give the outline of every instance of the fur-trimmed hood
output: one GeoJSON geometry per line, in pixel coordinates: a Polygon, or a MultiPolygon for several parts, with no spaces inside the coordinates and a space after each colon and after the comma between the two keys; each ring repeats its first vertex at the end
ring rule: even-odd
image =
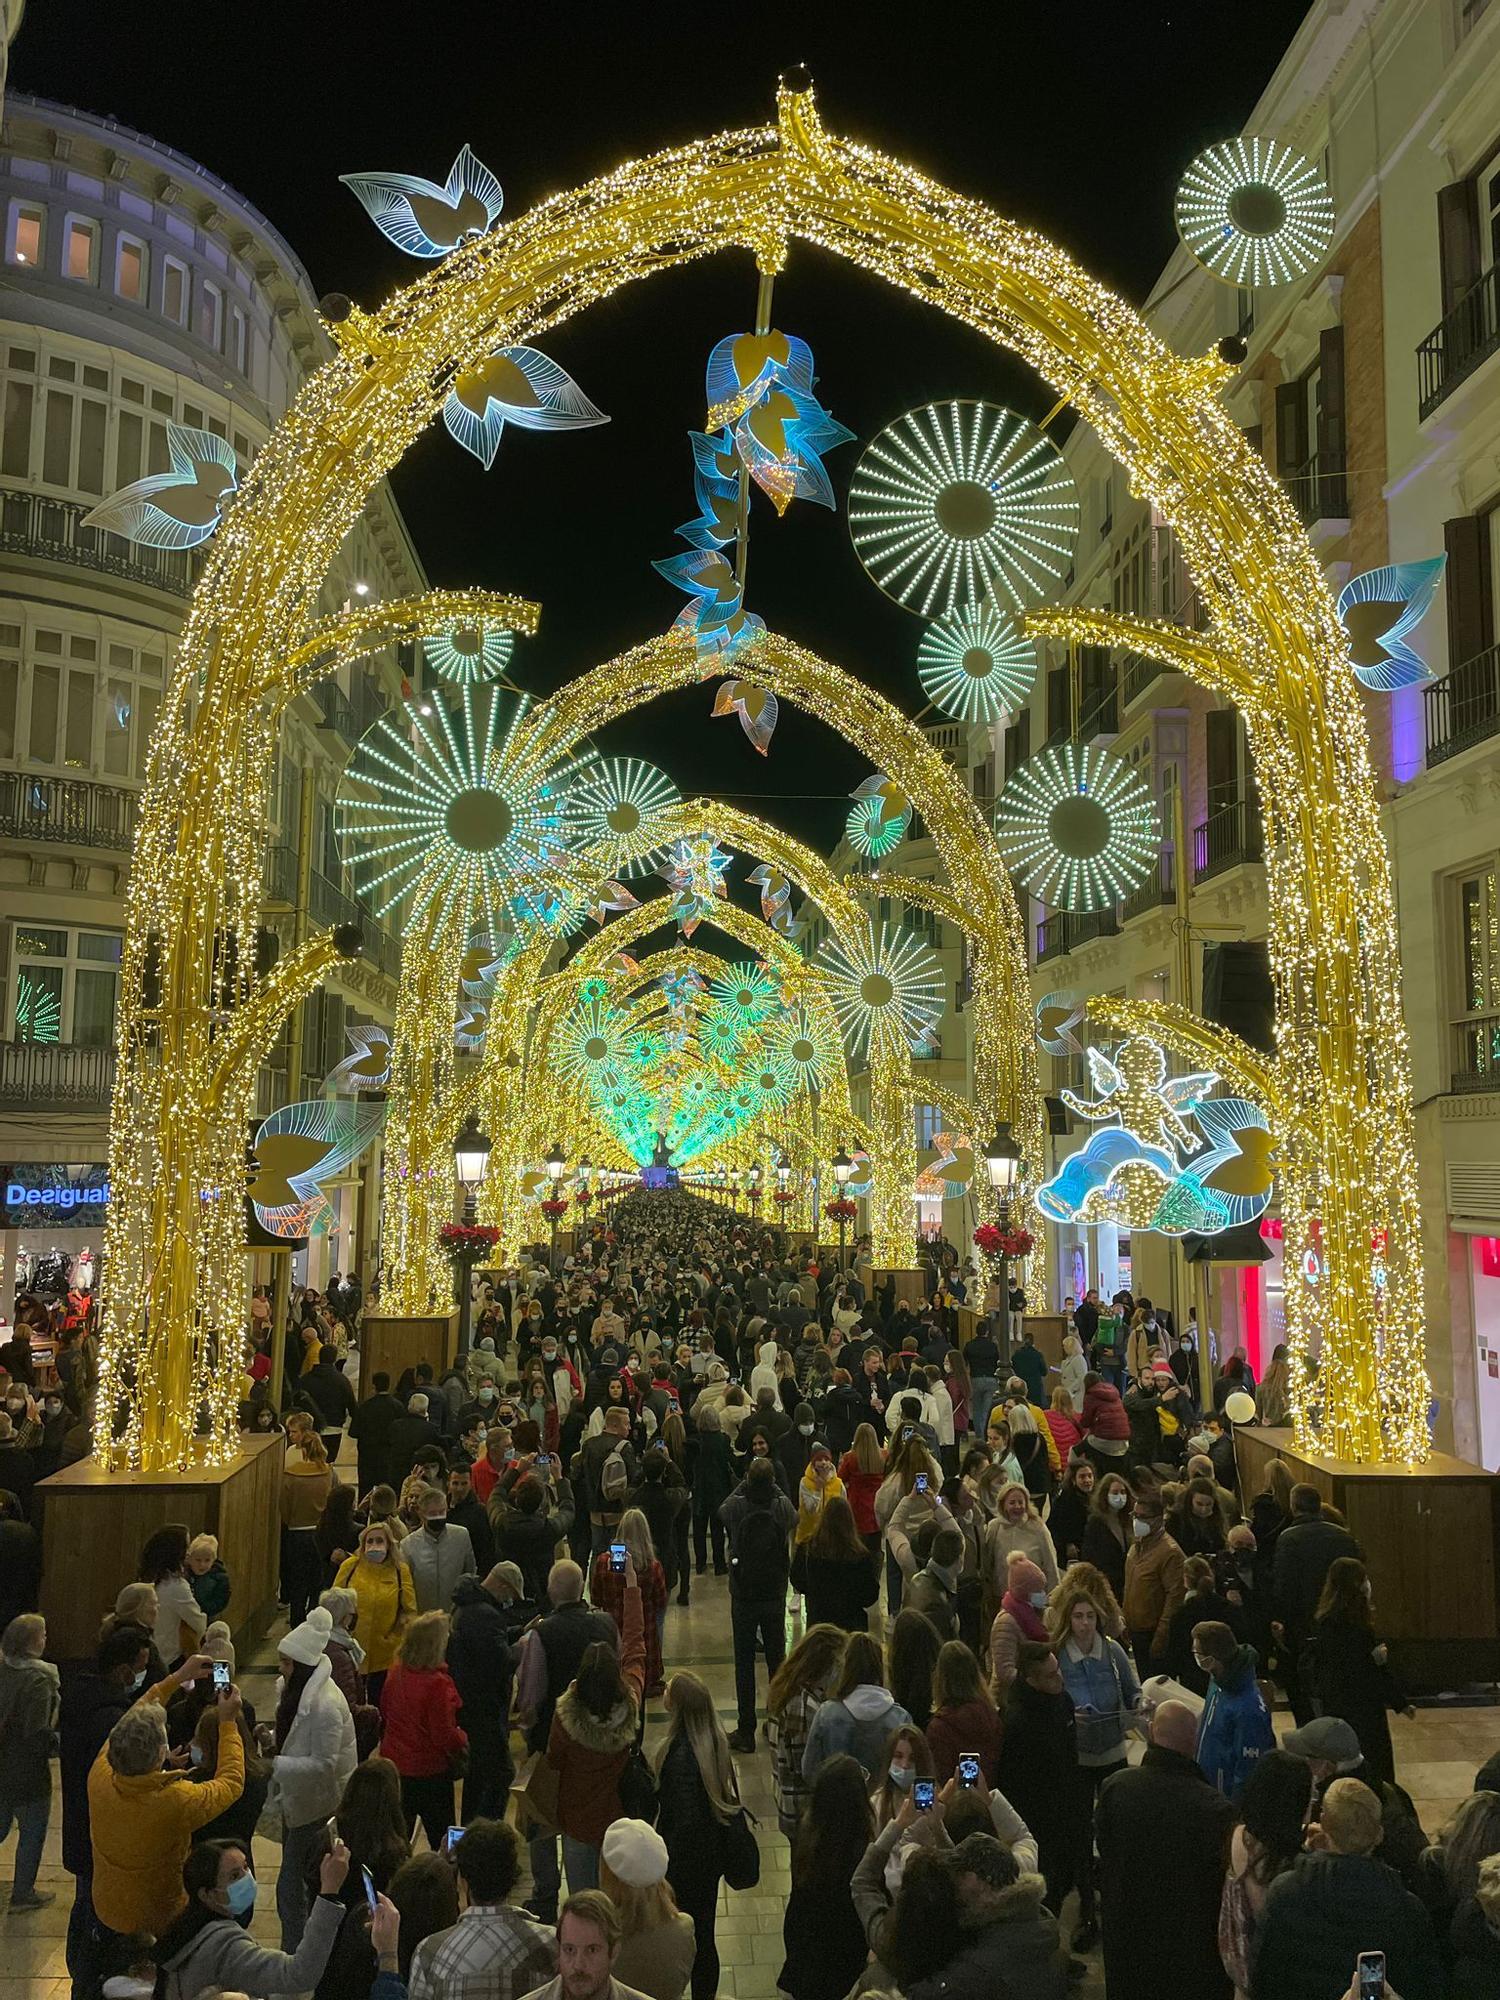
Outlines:
{"type": "Polygon", "coordinates": [[[1021,1873],[1014,1883],[1003,1889],[986,1889],[981,1896],[973,1897],[971,1920],[963,1927],[966,1932],[992,1924],[1023,1921],[1037,1916],[1043,1904],[1046,1886],[1044,1878],[1039,1873],[1021,1873]]]}
{"type": "Polygon", "coordinates": [[[556,1703],[556,1718],[571,1739],[583,1749],[605,1756],[615,1755],[630,1748],[635,1739],[638,1721],[635,1703],[628,1698],[617,1705],[609,1717],[600,1719],[579,1700],[575,1686],[570,1685],[556,1703]]]}

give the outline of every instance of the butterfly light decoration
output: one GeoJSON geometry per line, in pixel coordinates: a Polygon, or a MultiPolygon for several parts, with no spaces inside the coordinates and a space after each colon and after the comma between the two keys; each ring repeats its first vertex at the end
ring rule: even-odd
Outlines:
{"type": "Polygon", "coordinates": [[[749,874],[748,880],[760,888],[762,916],[767,925],[785,935],[790,935],[794,923],[790,906],[791,886],[789,878],[781,871],[768,864],[761,864],[749,874]]]}
{"type": "Polygon", "coordinates": [[[351,1095],[384,1088],[389,1080],[391,1057],[390,1031],[382,1025],[350,1026],[346,1032],[352,1052],[332,1068],[321,1084],[321,1094],[325,1096],[351,1095]]]}
{"type": "Polygon", "coordinates": [[[1343,587],[1336,601],[1336,610],[1348,637],[1350,662],[1357,681],[1369,689],[1388,692],[1417,685],[1430,677],[1432,670],[1407,640],[1433,604],[1446,568],[1446,553],[1421,561],[1385,565],[1357,574],[1343,587]]]}
{"type": "Polygon", "coordinates": [[[208,431],[168,423],[165,436],[171,469],[136,480],[88,511],[82,525],[114,533],[138,545],[176,551],[199,546],[214,533],[237,490],[237,466],[232,446],[208,431]]]}
{"type": "Polygon", "coordinates": [[[251,1147],[254,1165],[247,1192],[261,1226],[270,1234],[289,1238],[327,1232],[333,1216],[324,1186],[363,1152],[385,1124],[386,1104],[343,1097],[301,1101],[278,1109],[262,1122],[251,1147]]]}
{"type": "Polygon", "coordinates": [[[408,254],[425,259],[440,259],[463,241],[487,233],[497,221],[503,208],[503,193],[497,177],[464,144],[456,158],[443,185],[413,175],[375,171],[341,176],[341,183],[349,187],[386,239],[408,254]]]}
{"type": "Polygon", "coordinates": [[[750,681],[732,679],[724,682],[718,690],[712,713],[716,717],[737,713],[745,734],[753,747],[765,756],[779,716],[778,698],[768,689],[750,681]]]}

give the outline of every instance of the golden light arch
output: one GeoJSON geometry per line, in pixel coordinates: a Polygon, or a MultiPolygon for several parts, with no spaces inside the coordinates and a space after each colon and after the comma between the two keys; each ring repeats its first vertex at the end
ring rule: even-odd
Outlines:
{"type": "Polygon", "coordinates": [[[190,1462],[200,1389],[210,1409],[212,1458],[233,1449],[227,1348],[242,1339],[235,1251],[247,1080],[210,1122],[194,1107],[216,1022],[215,942],[233,934],[245,966],[261,901],[264,790],[270,750],[264,663],[288,659],[301,641],[321,582],[374,487],[432,421],[455,376],[501,344],[530,340],[632,280],[735,246],[773,270],[800,236],[933,304],[1025,358],[1081,414],[1176,533],[1211,630],[1190,670],[1235,698],[1245,716],[1267,831],[1270,945],[1289,1110],[1281,1180],[1288,1269],[1297,1272],[1319,1229],[1325,1282],[1287,1287],[1288,1341],[1296,1362],[1321,1345],[1317,1433],[1293,1368],[1297,1440],[1354,1461],[1425,1456],[1427,1393],[1412,1100],[1388,862],[1380,833],[1365,724],[1341,629],[1314,553],[1284,493],[1215,398],[1228,372],[1217,360],[1176,357],[1138,315],[1047,241],[874,150],[823,131],[810,93],[781,93],[777,124],[723,135],[628,164],[467,244],[372,315],[353,311],[334,331],[341,352],[306,385],[256,461],[207,556],[153,738],[126,915],[98,1449],[106,1460],[161,1468],[190,1462]],[[111,1418],[130,1373],[130,1426],[117,1444],[111,1418]]]}

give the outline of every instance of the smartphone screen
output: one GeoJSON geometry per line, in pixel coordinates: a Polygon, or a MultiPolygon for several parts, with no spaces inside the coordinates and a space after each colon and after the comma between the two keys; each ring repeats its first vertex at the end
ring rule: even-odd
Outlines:
{"type": "Polygon", "coordinates": [[[928,1811],[933,1807],[935,1796],[935,1781],[918,1779],[913,1784],[913,1795],[915,1807],[919,1811],[928,1811]]]}
{"type": "Polygon", "coordinates": [[[1386,1960],[1383,1951],[1369,1951],[1360,1953],[1357,1963],[1359,2000],[1386,2000],[1386,1960]]]}
{"type": "Polygon", "coordinates": [[[463,1837],[464,1827],[455,1825],[449,1827],[444,1840],[444,1852],[451,1856],[463,1837]]]}
{"type": "Polygon", "coordinates": [[[980,1758],[978,1753],[966,1752],[959,1755],[957,1768],[961,1786],[968,1789],[977,1785],[980,1775],[980,1758]]]}
{"type": "Polygon", "coordinates": [[[534,1462],[537,1467],[546,1467],[550,1465],[551,1461],[550,1455],[545,1453],[538,1453],[535,1458],[534,1462]]]}
{"type": "Polygon", "coordinates": [[[216,1694],[228,1691],[231,1685],[231,1677],[229,1665],[224,1661],[215,1661],[212,1670],[213,1686],[216,1694]]]}
{"type": "Polygon", "coordinates": [[[918,1473],[914,1481],[915,1491],[926,1494],[928,1488],[928,1476],[924,1473],[918,1473]]]}
{"type": "Polygon", "coordinates": [[[371,1872],[368,1867],[362,1867],[362,1874],[367,1904],[372,1918],[377,1912],[378,1903],[377,1893],[371,1872]]]}
{"type": "Polygon", "coordinates": [[[624,1544],[613,1544],[610,1551],[612,1569],[619,1574],[624,1572],[627,1554],[627,1550],[624,1544]]]}

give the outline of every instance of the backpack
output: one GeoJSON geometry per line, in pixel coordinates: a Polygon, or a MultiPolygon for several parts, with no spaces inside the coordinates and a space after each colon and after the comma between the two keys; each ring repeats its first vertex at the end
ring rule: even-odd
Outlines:
{"type": "Polygon", "coordinates": [[[742,1518],[732,1565],[738,1595],[753,1600],[767,1600],[784,1596],[788,1578],[787,1535],[770,1508],[750,1505],[742,1518]]]}
{"type": "Polygon", "coordinates": [[[617,1503],[624,1499],[629,1483],[628,1471],[621,1447],[617,1443],[604,1459],[599,1478],[600,1499],[607,1503],[617,1503]]]}

